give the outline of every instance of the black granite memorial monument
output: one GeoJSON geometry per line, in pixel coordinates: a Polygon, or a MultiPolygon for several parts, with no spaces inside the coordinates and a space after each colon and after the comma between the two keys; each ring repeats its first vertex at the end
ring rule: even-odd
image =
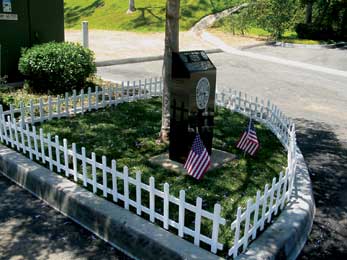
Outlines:
{"type": "Polygon", "coordinates": [[[214,116],[216,81],[216,68],[204,51],[187,51],[185,52],[173,53],[172,66],[172,79],[170,91],[170,134],[169,157],[170,159],[184,164],[187,157],[196,134],[198,132],[209,154],[211,155],[213,134],[214,116]]]}

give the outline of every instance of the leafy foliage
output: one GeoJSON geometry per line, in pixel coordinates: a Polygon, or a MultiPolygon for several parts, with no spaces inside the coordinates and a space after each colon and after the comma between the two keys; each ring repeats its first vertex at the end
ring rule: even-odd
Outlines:
{"type": "Polygon", "coordinates": [[[313,4],[311,10],[312,22],[301,23],[297,24],[296,29],[297,34],[301,38],[307,38],[319,40],[326,40],[330,39],[339,40],[347,40],[347,1],[343,0],[333,0],[329,1],[319,0],[310,0],[313,4]]]}
{"type": "Polygon", "coordinates": [[[22,55],[19,61],[19,70],[24,76],[32,92],[37,93],[59,94],[67,92],[73,89],[81,89],[86,83],[87,78],[96,72],[96,68],[94,60],[94,55],[92,51],[77,44],[71,43],[61,43],[51,42],[46,44],[37,45],[29,49],[25,49],[22,51],[22,55]]]}
{"type": "Polygon", "coordinates": [[[285,30],[290,28],[294,13],[295,0],[258,0],[253,6],[253,10],[254,16],[252,17],[257,17],[257,23],[263,28],[270,32],[275,39],[279,39],[284,34],[285,30]]]}

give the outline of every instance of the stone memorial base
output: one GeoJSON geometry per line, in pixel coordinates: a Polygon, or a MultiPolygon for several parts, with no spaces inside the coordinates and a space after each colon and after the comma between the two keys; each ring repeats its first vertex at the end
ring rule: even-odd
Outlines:
{"type": "MultiPolygon", "coordinates": [[[[153,157],[149,159],[150,162],[156,165],[158,165],[169,170],[171,170],[180,173],[184,173],[188,172],[183,168],[184,165],[178,162],[169,159],[169,154],[168,152],[153,157]]],[[[231,161],[235,159],[236,157],[235,155],[227,152],[215,149],[212,148],[211,164],[208,170],[208,171],[221,167],[226,163],[231,161]]]]}

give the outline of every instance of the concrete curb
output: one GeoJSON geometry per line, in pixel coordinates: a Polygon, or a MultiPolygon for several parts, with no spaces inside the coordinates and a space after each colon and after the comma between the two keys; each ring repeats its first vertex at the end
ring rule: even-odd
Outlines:
{"type": "MultiPolygon", "coordinates": [[[[5,146],[0,145],[0,172],[13,181],[36,196],[45,201],[51,206],[92,232],[99,237],[125,253],[137,259],[222,259],[217,256],[197,247],[128,211],[104,199],[97,196],[65,178],[54,173],[5,146]]],[[[285,208],[275,220],[256,240],[251,243],[246,252],[237,257],[237,259],[248,260],[278,259],[282,258],[289,259],[296,259],[303,247],[311,230],[315,211],[314,201],[309,173],[305,161],[299,149],[298,152],[298,162],[294,187],[291,199],[285,208]]]]}
{"type": "Polygon", "coordinates": [[[245,50],[258,47],[272,45],[276,43],[273,41],[267,41],[265,42],[254,44],[246,45],[238,48],[241,50],[245,50]]]}
{"type": "Polygon", "coordinates": [[[285,208],[269,227],[268,226],[265,230],[256,240],[251,243],[246,252],[237,257],[238,260],[290,259],[296,259],[306,242],[309,234],[312,228],[315,211],[315,205],[313,195],[311,182],[307,166],[300,150],[298,148],[297,155],[297,163],[295,183],[293,189],[292,197],[285,208]]]}
{"type": "Polygon", "coordinates": [[[313,49],[326,49],[343,48],[347,48],[347,43],[326,44],[298,44],[282,42],[272,42],[268,45],[278,46],[276,47],[294,48],[313,49]]]}
{"type": "MultiPolygon", "coordinates": [[[[137,63],[154,61],[161,60],[163,59],[163,55],[158,55],[156,56],[141,57],[131,58],[126,59],[112,60],[100,61],[96,62],[96,66],[98,67],[102,67],[116,65],[126,64],[137,63]]],[[[216,53],[224,52],[220,49],[210,49],[205,51],[209,54],[216,53]]]]}
{"type": "Polygon", "coordinates": [[[99,237],[133,258],[138,259],[199,259],[214,260],[221,258],[186,241],[126,210],[90,192],[69,180],[52,172],[11,149],[0,144],[0,173],[7,177],[37,197],[45,201],[52,207],[70,218],[99,237]]]}

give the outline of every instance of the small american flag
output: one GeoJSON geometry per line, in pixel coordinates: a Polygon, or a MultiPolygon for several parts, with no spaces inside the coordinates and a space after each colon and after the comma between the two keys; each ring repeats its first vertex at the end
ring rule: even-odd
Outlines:
{"type": "Polygon", "coordinates": [[[240,139],[237,143],[236,147],[244,151],[253,156],[256,153],[260,146],[253,123],[251,117],[249,123],[248,127],[242,135],[240,139]]]}
{"type": "Polygon", "coordinates": [[[207,170],[210,164],[210,157],[205,147],[204,146],[199,134],[197,133],[195,138],[191,149],[184,167],[188,172],[188,174],[196,179],[200,180],[203,176],[207,170]]]}

